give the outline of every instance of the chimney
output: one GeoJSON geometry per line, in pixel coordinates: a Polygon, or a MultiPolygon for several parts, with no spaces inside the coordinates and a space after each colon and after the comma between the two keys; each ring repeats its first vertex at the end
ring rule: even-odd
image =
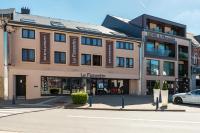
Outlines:
{"type": "Polygon", "coordinates": [[[22,7],[21,10],[21,14],[30,14],[30,9],[27,7],[22,7]]]}

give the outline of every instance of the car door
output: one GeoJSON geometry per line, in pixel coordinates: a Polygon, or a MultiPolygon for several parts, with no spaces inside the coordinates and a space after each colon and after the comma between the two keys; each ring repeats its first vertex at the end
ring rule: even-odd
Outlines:
{"type": "Polygon", "coordinates": [[[187,93],[183,96],[182,97],[184,103],[193,103],[194,101],[194,92],[191,92],[187,93]]]}
{"type": "Polygon", "coordinates": [[[198,90],[197,89],[196,94],[194,98],[196,100],[194,100],[196,104],[200,104],[200,90],[198,90]]]}
{"type": "Polygon", "coordinates": [[[199,100],[200,100],[199,97],[200,97],[199,92],[200,94],[199,90],[195,90],[191,92],[191,98],[188,103],[198,104],[199,100]]]}

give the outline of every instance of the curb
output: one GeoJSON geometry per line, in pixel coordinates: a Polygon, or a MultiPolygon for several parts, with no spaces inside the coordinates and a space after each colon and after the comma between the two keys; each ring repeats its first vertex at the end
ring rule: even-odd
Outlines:
{"type": "Polygon", "coordinates": [[[103,108],[87,108],[77,107],[79,108],[73,107],[66,107],[65,105],[64,109],[70,109],[85,110],[102,110],[107,111],[105,110],[110,111],[145,111],[146,113],[146,111],[161,112],[186,112],[186,110],[179,110],[177,109],[178,110],[172,109],[168,109],[164,110],[158,109],[159,110],[151,109],[121,109],[123,108],[117,109],[103,108]]]}

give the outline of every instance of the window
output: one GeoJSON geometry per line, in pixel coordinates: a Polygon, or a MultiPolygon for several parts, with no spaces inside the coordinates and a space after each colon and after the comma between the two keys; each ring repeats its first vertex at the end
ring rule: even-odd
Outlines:
{"type": "Polygon", "coordinates": [[[124,57],[117,57],[116,60],[116,66],[119,67],[124,67],[124,57]]]}
{"type": "Polygon", "coordinates": [[[66,35],[65,34],[55,33],[54,36],[54,40],[57,42],[66,42],[66,35]]]}
{"type": "Polygon", "coordinates": [[[155,46],[153,42],[147,42],[146,45],[146,52],[149,53],[153,53],[155,48],[155,46]]]}
{"type": "Polygon", "coordinates": [[[22,61],[31,62],[35,62],[35,50],[33,49],[22,49],[22,61]]]}
{"type": "Polygon", "coordinates": [[[147,75],[159,75],[159,61],[157,60],[147,60],[147,75]]]}
{"type": "Polygon", "coordinates": [[[22,29],[22,38],[35,39],[35,31],[34,30],[26,29],[22,29]]]}
{"type": "Polygon", "coordinates": [[[195,52],[193,60],[195,66],[196,65],[198,64],[198,57],[196,53],[195,52]]]}
{"type": "Polygon", "coordinates": [[[165,61],[163,65],[163,75],[170,76],[174,76],[174,62],[169,62],[165,61]]]}
{"type": "Polygon", "coordinates": [[[133,50],[134,48],[134,47],[133,43],[125,42],[117,41],[116,44],[116,48],[119,49],[133,50]]]}
{"type": "Polygon", "coordinates": [[[133,62],[133,58],[126,58],[126,68],[133,68],[134,64],[133,62]]]}
{"type": "Polygon", "coordinates": [[[100,55],[93,55],[93,66],[102,66],[102,56],[100,55]]]}
{"type": "Polygon", "coordinates": [[[66,53],[64,52],[57,52],[57,50],[54,54],[54,62],[58,64],[66,64],[66,53]]]}
{"type": "Polygon", "coordinates": [[[99,46],[102,46],[102,39],[97,38],[93,38],[87,37],[82,36],[81,39],[81,43],[84,45],[99,46]]]}
{"type": "Polygon", "coordinates": [[[82,54],[81,57],[81,64],[84,65],[91,65],[91,55],[89,54],[82,54]]]}

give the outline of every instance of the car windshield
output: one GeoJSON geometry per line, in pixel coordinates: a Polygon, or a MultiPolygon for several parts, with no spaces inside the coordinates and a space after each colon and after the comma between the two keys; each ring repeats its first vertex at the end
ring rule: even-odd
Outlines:
{"type": "Polygon", "coordinates": [[[199,95],[200,95],[200,90],[195,90],[190,92],[192,93],[190,94],[199,95]]]}

